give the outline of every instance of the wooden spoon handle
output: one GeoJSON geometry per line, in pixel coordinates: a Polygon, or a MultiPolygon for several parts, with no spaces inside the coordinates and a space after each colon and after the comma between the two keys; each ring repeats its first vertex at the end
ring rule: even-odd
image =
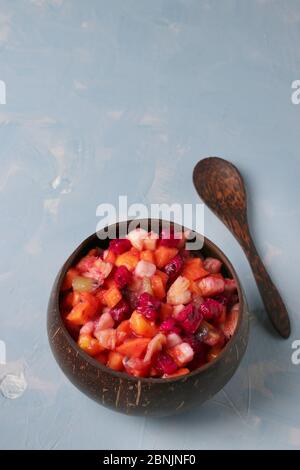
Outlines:
{"type": "Polygon", "coordinates": [[[272,281],[257,251],[251,236],[249,235],[248,243],[242,245],[250,264],[267,313],[271,322],[278,333],[284,338],[289,338],[291,330],[288,313],[281,297],[276,287],[272,281]]]}

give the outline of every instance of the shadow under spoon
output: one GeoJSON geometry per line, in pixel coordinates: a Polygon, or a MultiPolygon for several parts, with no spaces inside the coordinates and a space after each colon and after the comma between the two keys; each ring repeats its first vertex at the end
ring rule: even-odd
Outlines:
{"type": "Polygon", "coordinates": [[[209,157],[198,162],[194,169],[193,176],[194,185],[200,197],[206,204],[221,220],[230,230],[243,248],[251,267],[267,313],[271,322],[278,333],[284,338],[288,338],[291,332],[289,317],[286,308],[278,291],[271,279],[257,251],[250,233],[247,215],[247,199],[245,187],[242,177],[236,167],[229,162],[223,159],[215,157],[209,157]]]}

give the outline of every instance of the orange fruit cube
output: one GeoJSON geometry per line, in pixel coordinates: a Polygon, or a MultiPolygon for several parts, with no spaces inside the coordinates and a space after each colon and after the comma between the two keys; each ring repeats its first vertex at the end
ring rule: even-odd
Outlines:
{"type": "Polygon", "coordinates": [[[147,338],[151,338],[156,335],[157,329],[155,323],[148,320],[141,314],[136,311],[134,311],[131,316],[130,319],[130,326],[132,330],[135,334],[139,336],[143,336],[147,338]]]}

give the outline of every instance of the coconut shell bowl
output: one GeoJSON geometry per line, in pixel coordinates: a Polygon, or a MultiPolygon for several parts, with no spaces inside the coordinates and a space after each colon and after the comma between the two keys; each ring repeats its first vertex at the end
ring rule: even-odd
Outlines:
{"type": "MultiPolygon", "coordinates": [[[[209,399],[224,387],[236,371],[245,352],[248,341],[248,314],[246,300],[239,280],[231,263],[222,251],[208,239],[198,234],[194,234],[196,238],[203,241],[203,248],[196,254],[217,258],[223,262],[222,275],[236,280],[240,306],[238,322],[234,334],[216,359],[193,371],[186,375],[173,378],[142,378],[131,376],[123,372],[117,372],[103,365],[88,355],[79,347],[66,328],[60,312],[60,294],[62,282],[67,271],[73,265],[91,249],[97,247],[104,249],[108,247],[109,239],[104,239],[103,234],[114,228],[117,238],[120,231],[127,231],[129,221],[118,223],[90,236],[80,244],[62,266],[53,285],[48,307],[47,329],[50,345],[54,356],[62,371],[79,390],[103,406],[128,415],[135,415],[159,417],[176,414],[200,405],[209,399]]],[[[157,223],[160,229],[168,222],[143,219],[135,222],[141,224],[145,229],[145,223],[152,227],[153,222],[157,223]]],[[[186,229],[176,224],[172,224],[176,231],[186,229]]]]}

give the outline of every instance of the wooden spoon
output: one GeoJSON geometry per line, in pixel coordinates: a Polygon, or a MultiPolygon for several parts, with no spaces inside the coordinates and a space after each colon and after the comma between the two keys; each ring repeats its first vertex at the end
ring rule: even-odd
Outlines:
{"type": "Polygon", "coordinates": [[[284,338],[288,338],[290,334],[290,323],[287,311],[278,291],[271,279],[256,249],[250,233],[247,217],[247,199],[245,187],[243,180],[239,172],[235,166],[229,162],[223,159],[215,157],[209,157],[198,162],[194,169],[193,176],[194,185],[200,197],[231,231],[241,245],[247,257],[250,264],[267,313],[272,324],[279,334],[284,338]]]}

